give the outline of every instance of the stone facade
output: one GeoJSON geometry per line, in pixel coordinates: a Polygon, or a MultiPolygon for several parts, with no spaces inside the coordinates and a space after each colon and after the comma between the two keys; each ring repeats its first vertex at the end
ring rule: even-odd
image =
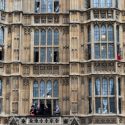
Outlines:
{"type": "Polygon", "coordinates": [[[21,125],[26,124],[33,125],[37,124],[70,125],[97,125],[101,124],[105,125],[109,124],[114,125],[125,125],[125,83],[124,85],[125,79],[125,0],[0,0],[0,124],[21,125]],[[30,117],[30,111],[32,104],[36,107],[40,105],[43,109],[39,116],[30,117]],[[48,106],[48,112],[49,116],[43,111],[46,105],[48,106]],[[56,106],[59,106],[59,114],[55,115],[56,106]]]}

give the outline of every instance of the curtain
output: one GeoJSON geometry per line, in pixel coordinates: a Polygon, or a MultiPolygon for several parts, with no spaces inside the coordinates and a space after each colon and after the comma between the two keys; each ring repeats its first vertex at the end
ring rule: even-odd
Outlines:
{"type": "Polygon", "coordinates": [[[96,79],[95,89],[95,93],[96,95],[100,95],[101,94],[100,91],[101,88],[100,79],[96,79]]]}
{"type": "Polygon", "coordinates": [[[101,113],[107,113],[108,111],[108,102],[107,98],[103,98],[103,112],[101,113]]]}

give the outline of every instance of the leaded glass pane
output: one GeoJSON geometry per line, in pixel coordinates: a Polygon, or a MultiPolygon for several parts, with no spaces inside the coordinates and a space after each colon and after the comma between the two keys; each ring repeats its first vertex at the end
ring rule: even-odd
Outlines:
{"type": "Polygon", "coordinates": [[[96,109],[96,113],[101,113],[101,102],[100,98],[96,98],[95,101],[96,109]]]}
{"type": "Polygon", "coordinates": [[[40,86],[40,95],[41,97],[45,97],[45,82],[43,81],[41,81],[40,86]]]}
{"type": "Polygon", "coordinates": [[[46,32],[47,31],[43,30],[41,32],[41,45],[45,45],[46,43],[46,32]]]}
{"type": "Polygon", "coordinates": [[[95,44],[95,49],[94,47],[95,51],[95,59],[99,59],[100,57],[100,44],[95,44]]]}
{"type": "Polygon", "coordinates": [[[52,30],[49,29],[47,33],[47,45],[52,45],[52,30]]]}
{"type": "Polygon", "coordinates": [[[44,14],[46,12],[47,0],[41,0],[41,10],[44,14]]]}
{"type": "Polygon", "coordinates": [[[40,60],[41,62],[45,62],[46,60],[46,48],[41,48],[40,51],[40,60]]]}
{"type": "Polygon", "coordinates": [[[96,79],[95,84],[95,93],[96,95],[100,95],[101,93],[101,86],[100,79],[96,79]]]}
{"type": "Polygon", "coordinates": [[[109,26],[108,29],[108,41],[112,41],[113,42],[114,41],[114,37],[113,26],[109,26]]]}
{"type": "Polygon", "coordinates": [[[39,45],[39,30],[35,30],[34,33],[34,45],[39,45]]]}
{"type": "Polygon", "coordinates": [[[115,113],[115,98],[110,98],[110,113],[115,113]]]}
{"type": "Polygon", "coordinates": [[[56,79],[54,82],[53,91],[53,95],[54,97],[58,97],[58,81],[56,79]]]}
{"type": "Polygon", "coordinates": [[[59,43],[59,34],[58,30],[55,30],[54,33],[54,45],[58,45],[59,43]]]}
{"type": "Polygon", "coordinates": [[[103,109],[102,113],[108,113],[108,99],[107,98],[103,98],[102,102],[103,104],[103,109]]]}
{"type": "Polygon", "coordinates": [[[38,82],[36,80],[33,85],[33,97],[38,97],[38,82]]]}
{"type": "Polygon", "coordinates": [[[114,95],[114,79],[110,79],[109,81],[110,85],[110,95],[114,95]]]}
{"type": "Polygon", "coordinates": [[[100,31],[98,26],[97,24],[94,28],[94,40],[95,42],[100,41],[100,31]]]}
{"type": "Polygon", "coordinates": [[[101,55],[102,59],[106,59],[107,57],[107,44],[101,44],[101,55]]]}
{"type": "Polygon", "coordinates": [[[0,0],[0,10],[4,10],[5,8],[5,1],[4,0],[0,0]]]}
{"type": "Polygon", "coordinates": [[[107,0],[107,7],[110,8],[112,7],[112,0],[107,0]]]}
{"type": "Polygon", "coordinates": [[[93,0],[93,6],[96,8],[100,7],[99,6],[99,0],[93,0]]]}
{"type": "Polygon", "coordinates": [[[106,7],[105,0],[99,0],[100,2],[100,7],[102,8],[106,7]]]}
{"type": "Polygon", "coordinates": [[[108,58],[110,59],[114,59],[114,44],[109,44],[108,47],[108,58]]]}
{"type": "Polygon", "coordinates": [[[53,0],[48,0],[48,13],[54,12],[53,11],[53,0]]]}
{"type": "Polygon", "coordinates": [[[52,48],[47,48],[47,62],[52,62],[52,48]]]}
{"type": "Polygon", "coordinates": [[[101,28],[101,39],[102,41],[106,41],[107,37],[107,33],[105,25],[104,24],[101,28]]]}
{"type": "Polygon", "coordinates": [[[49,80],[47,83],[47,91],[46,95],[49,97],[50,96],[52,96],[52,82],[49,80]]]}
{"type": "Polygon", "coordinates": [[[103,79],[102,88],[102,94],[105,95],[103,96],[108,95],[108,83],[107,79],[103,79]]]}
{"type": "Polygon", "coordinates": [[[0,29],[0,44],[3,44],[4,40],[4,31],[2,27],[0,29]]]}

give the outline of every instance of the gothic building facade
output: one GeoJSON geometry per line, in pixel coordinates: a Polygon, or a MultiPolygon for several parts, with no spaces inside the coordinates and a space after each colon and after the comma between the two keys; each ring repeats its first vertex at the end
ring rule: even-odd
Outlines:
{"type": "Polygon", "coordinates": [[[125,0],[0,0],[0,124],[2,125],[6,124],[11,125],[33,125],[38,124],[43,125],[47,124],[60,125],[120,125],[125,125],[125,0]]]}

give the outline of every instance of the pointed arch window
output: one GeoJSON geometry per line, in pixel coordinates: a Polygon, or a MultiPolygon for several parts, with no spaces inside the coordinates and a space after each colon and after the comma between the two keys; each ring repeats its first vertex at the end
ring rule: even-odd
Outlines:
{"type": "Polygon", "coordinates": [[[0,27],[0,44],[3,44],[4,40],[4,28],[2,27],[0,27]]]}
{"type": "Polygon", "coordinates": [[[109,91],[110,95],[114,95],[114,79],[112,77],[109,81],[110,87],[110,93],[109,91]]]}
{"type": "Polygon", "coordinates": [[[108,41],[114,41],[114,32],[113,27],[114,26],[110,25],[108,27],[108,41]]]}
{"type": "Polygon", "coordinates": [[[58,97],[58,91],[59,87],[58,89],[59,85],[58,87],[58,81],[56,80],[54,81],[53,90],[53,95],[54,97],[58,97]]]}
{"type": "Polygon", "coordinates": [[[107,37],[107,32],[106,27],[107,26],[103,25],[101,27],[101,39],[102,41],[106,41],[107,37]]]}
{"type": "Polygon", "coordinates": [[[38,82],[36,81],[34,81],[33,88],[33,97],[38,97],[38,82]]]}
{"type": "Polygon", "coordinates": [[[59,32],[56,28],[56,30],[54,30],[54,45],[58,45],[59,43],[59,32]]]}
{"type": "Polygon", "coordinates": [[[47,91],[46,95],[49,97],[50,96],[52,96],[52,82],[49,80],[47,83],[47,87],[46,91],[47,91]]]}
{"type": "Polygon", "coordinates": [[[46,30],[42,30],[41,33],[41,45],[46,45],[46,30]]]}
{"type": "Polygon", "coordinates": [[[101,93],[101,84],[100,79],[97,78],[95,82],[95,93],[96,95],[100,95],[101,93]]]}
{"type": "Polygon", "coordinates": [[[45,97],[45,82],[42,80],[40,84],[40,97],[45,97]]]}
{"type": "Polygon", "coordinates": [[[107,79],[103,79],[102,86],[102,90],[103,88],[102,93],[104,95],[108,95],[108,83],[107,79]]]}
{"type": "Polygon", "coordinates": [[[52,30],[50,28],[47,32],[47,45],[52,45],[52,30]]]}
{"type": "Polygon", "coordinates": [[[94,28],[94,40],[95,42],[100,40],[100,33],[99,26],[97,24],[94,28]]]}
{"type": "Polygon", "coordinates": [[[39,30],[35,30],[34,33],[34,45],[39,45],[39,30]]]}

